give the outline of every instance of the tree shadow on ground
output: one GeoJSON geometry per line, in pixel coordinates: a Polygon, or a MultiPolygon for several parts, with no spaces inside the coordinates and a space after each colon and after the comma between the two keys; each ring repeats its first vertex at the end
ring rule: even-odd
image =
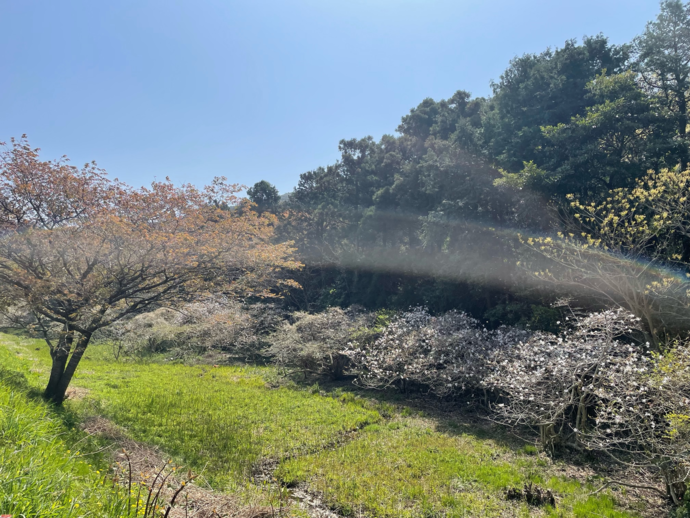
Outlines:
{"type": "Polygon", "coordinates": [[[20,372],[15,371],[0,367],[0,381],[11,389],[24,394],[31,399],[43,401],[42,392],[38,389],[30,384],[25,374],[20,372]]]}
{"type": "Polygon", "coordinates": [[[490,440],[517,453],[527,445],[535,445],[531,437],[532,432],[528,430],[520,430],[520,436],[500,425],[491,421],[486,410],[480,403],[477,397],[458,398],[451,400],[442,400],[420,390],[412,390],[405,392],[390,388],[380,390],[364,388],[353,384],[355,376],[349,376],[337,381],[320,378],[289,378],[297,387],[304,390],[317,388],[322,395],[339,396],[345,393],[351,393],[358,397],[395,408],[395,414],[402,417],[413,416],[422,417],[434,422],[436,431],[451,436],[469,435],[479,440],[490,440]]]}
{"type": "Polygon", "coordinates": [[[0,367],[0,382],[11,390],[20,393],[30,401],[39,402],[46,405],[47,410],[52,417],[60,421],[70,432],[74,434],[74,441],[82,439],[82,433],[79,427],[81,420],[79,416],[71,409],[63,405],[56,405],[52,402],[48,402],[43,396],[43,391],[30,383],[27,377],[24,373],[0,367]]]}

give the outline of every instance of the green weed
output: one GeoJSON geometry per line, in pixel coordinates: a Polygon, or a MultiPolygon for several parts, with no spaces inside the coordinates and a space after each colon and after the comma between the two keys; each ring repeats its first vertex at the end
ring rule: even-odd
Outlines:
{"type": "Polygon", "coordinates": [[[520,452],[526,455],[536,455],[538,454],[538,450],[536,446],[532,445],[524,445],[520,450],[520,452]]]}
{"type": "Polygon", "coordinates": [[[202,366],[117,364],[88,361],[74,382],[90,390],[92,398],[75,405],[79,412],[102,414],[128,429],[133,438],[156,445],[194,469],[202,471],[205,478],[217,489],[231,483],[240,483],[250,476],[252,466],[261,458],[280,458],[305,454],[328,447],[341,435],[382,419],[375,410],[368,409],[358,400],[345,394],[338,399],[323,397],[306,390],[274,389],[267,387],[260,368],[230,367],[206,368],[202,366]]]}

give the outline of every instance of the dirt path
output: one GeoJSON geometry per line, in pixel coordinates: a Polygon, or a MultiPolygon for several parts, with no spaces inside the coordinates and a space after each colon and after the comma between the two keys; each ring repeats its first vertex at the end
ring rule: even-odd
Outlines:
{"type": "MultiPolygon", "coordinates": [[[[123,429],[107,419],[100,417],[94,417],[82,424],[82,428],[87,434],[104,438],[110,442],[115,475],[122,485],[127,485],[131,472],[132,482],[152,487],[157,475],[167,465],[163,474],[172,473],[161,491],[161,501],[167,505],[175,492],[186,478],[183,470],[174,469],[169,459],[160,449],[135,441],[128,437],[123,429]]],[[[196,483],[189,483],[181,493],[169,516],[173,518],[265,518],[277,516],[275,510],[265,506],[248,504],[240,501],[236,496],[212,490],[196,483]]],[[[158,484],[154,493],[158,490],[158,484]]]]}
{"type": "MultiPolygon", "coordinates": [[[[306,483],[287,491],[288,499],[286,508],[247,504],[235,496],[204,487],[202,483],[189,483],[178,499],[170,514],[170,518],[262,518],[290,516],[290,511],[296,507],[304,512],[311,518],[344,518],[334,512],[324,503],[319,495],[309,490],[306,483]]],[[[115,475],[120,482],[127,485],[131,469],[132,482],[150,486],[163,466],[169,465],[169,458],[159,449],[133,440],[127,436],[125,430],[106,418],[95,417],[87,420],[80,428],[89,435],[96,436],[109,440],[115,475]]],[[[255,467],[253,478],[257,485],[267,484],[277,491],[281,490],[272,475],[278,467],[278,462],[274,460],[264,460],[255,467]]],[[[161,492],[163,502],[168,502],[185,477],[174,473],[161,492]]],[[[74,396],[83,395],[80,391],[74,391],[74,396]]]]}

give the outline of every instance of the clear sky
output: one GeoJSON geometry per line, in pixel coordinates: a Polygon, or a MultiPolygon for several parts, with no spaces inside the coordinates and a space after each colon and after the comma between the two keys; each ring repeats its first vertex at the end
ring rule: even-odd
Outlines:
{"type": "Polygon", "coordinates": [[[629,42],[659,10],[657,0],[299,0],[0,0],[0,100],[0,141],[26,133],[47,159],[67,154],[76,165],[94,159],[111,174],[136,186],[169,176],[175,181],[202,185],[218,174],[248,185],[265,178],[285,193],[295,187],[300,173],[336,161],[339,139],[393,133],[402,116],[426,97],[447,98],[460,88],[480,97],[490,94],[490,79],[497,80],[513,56],[562,45],[565,40],[603,32],[615,43],[629,42]]]}

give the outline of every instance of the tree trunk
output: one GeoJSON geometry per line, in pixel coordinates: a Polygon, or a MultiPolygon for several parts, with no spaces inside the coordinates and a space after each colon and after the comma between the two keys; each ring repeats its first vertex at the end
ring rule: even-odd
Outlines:
{"type": "Polygon", "coordinates": [[[66,328],[64,333],[59,337],[57,346],[50,351],[52,362],[51,372],[48,384],[45,390],[45,395],[54,393],[57,387],[68,360],[72,347],[74,336],[73,332],[66,328]]]}
{"type": "Polygon", "coordinates": [[[681,171],[685,171],[688,167],[687,144],[687,103],[685,95],[687,90],[686,85],[686,81],[677,75],[676,80],[679,88],[676,94],[678,102],[678,110],[679,114],[678,129],[679,135],[686,146],[680,158],[680,167],[681,171]]]}
{"type": "MultiPolygon", "coordinates": [[[[91,333],[84,333],[79,338],[72,354],[68,362],[69,349],[63,349],[59,354],[53,355],[53,360],[50,381],[44,392],[44,398],[60,406],[64,400],[66,392],[91,338],[91,333]]],[[[65,340],[72,334],[68,334],[65,338],[65,340]]],[[[73,337],[69,339],[71,345],[73,337]]]]}

